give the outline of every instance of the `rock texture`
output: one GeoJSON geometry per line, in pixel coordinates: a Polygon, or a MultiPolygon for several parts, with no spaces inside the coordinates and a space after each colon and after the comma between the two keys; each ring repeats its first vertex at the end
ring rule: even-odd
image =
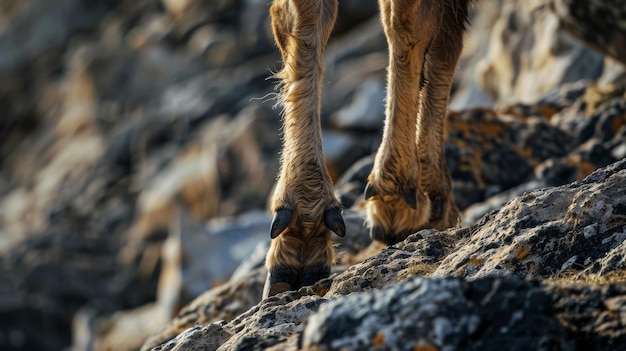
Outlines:
{"type": "Polygon", "coordinates": [[[555,0],[550,2],[550,7],[559,18],[561,27],[565,29],[570,33],[592,47],[626,64],[626,23],[622,20],[626,15],[626,2],[622,1],[616,1],[612,3],[608,3],[597,1],[592,2],[572,0],[555,0]]]}
{"type": "MultiPolygon", "coordinates": [[[[522,102],[533,103],[556,87],[583,79],[596,79],[603,73],[603,55],[588,48],[585,44],[573,39],[571,35],[562,29],[565,17],[556,15],[550,8],[554,3],[565,3],[570,1],[531,0],[522,2],[510,1],[495,1],[486,6],[482,4],[476,6],[471,30],[482,34],[473,35],[466,40],[464,54],[459,65],[467,67],[458,78],[462,77],[458,94],[452,99],[451,106],[455,108],[493,104],[498,105],[522,102]]],[[[588,29],[587,33],[594,33],[590,12],[585,10],[581,16],[584,20],[569,19],[588,29]]],[[[584,9],[596,6],[599,2],[585,3],[573,0],[584,9]],[[590,4],[587,8],[583,4],[590,4]]],[[[617,13],[624,10],[617,10],[623,2],[619,1],[605,7],[614,7],[617,13]]]]}
{"type": "Polygon", "coordinates": [[[281,65],[269,28],[268,1],[117,0],[7,0],[0,3],[0,193],[0,350],[125,350],[187,347],[234,349],[332,348],[354,341],[354,347],[394,348],[394,334],[364,332],[373,320],[402,334],[425,337],[407,344],[428,351],[445,334],[458,349],[496,345],[494,326],[509,323],[514,331],[528,321],[554,332],[545,338],[545,347],[618,349],[623,339],[623,203],[620,164],[626,156],[626,76],[623,61],[622,1],[488,1],[474,7],[465,50],[456,76],[447,132],[446,159],[453,176],[455,198],[463,211],[463,226],[447,232],[424,231],[387,250],[371,243],[363,224],[362,193],[381,134],[387,55],[376,0],[340,0],[338,23],[326,52],[322,122],[327,165],[344,208],[348,234],[337,241],[340,256],[331,280],[259,303],[269,219],[265,207],[278,167],[281,111],[273,106],[274,83],[266,78],[281,65]],[[403,298],[422,293],[436,309],[424,311],[418,300],[405,299],[424,324],[400,327],[389,311],[403,312],[403,298]],[[351,339],[340,341],[314,323],[333,324],[352,310],[361,311],[352,328],[340,330],[351,339]],[[525,312],[523,319],[511,319],[503,303],[510,296],[537,297],[535,309],[506,302],[525,312]],[[457,320],[437,298],[438,291],[456,298],[468,319],[457,320]],[[484,290],[493,291],[493,298],[479,299],[484,290]],[[361,306],[369,302],[377,304],[370,312],[361,306]],[[596,16],[581,16],[581,6],[596,16]],[[387,296],[399,298],[379,306],[387,296]],[[600,167],[603,171],[580,181],[600,167]],[[480,309],[484,301],[493,311],[480,309]]]}
{"type": "Polygon", "coordinates": [[[626,189],[622,162],[592,174],[582,181],[556,188],[548,188],[527,193],[503,206],[501,210],[482,219],[483,224],[473,229],[460,250],[445,258],[433,275],[443,276],[451,274],[472,278],[476,278],[500,272],[530,278],[550,278],[565,274],[596,275],[604,276],[624,270],[623,254],[626,235],[626,215],[625,211],[626,189]]]}
{"type": "MultiPolygon", "coordinates": [[[[512,350],[577,350],[593,344],[597,350],[614,350],[626,341],[626,326],[623,320],[626,307],[622,302],[626,297],[626,263],[624,246],[626,242],[626,160],[622,160],[572,184],[534,191],[511,201],[497,213],[487,216],[474,226],[441,232],[427,230],[412,235],[403,242],[312,286],[264,300],[227,324],[223,321],[189,329],[152,350],[177,350],[186,347],[214,350],[282,349],[363,350],[371,349],[392,350],[495,350],[504,348],[512,350]]],[[[183,318],[190,312],[183,312],[176,320],[183,318]]],[[[198,310],[195,303],[189,307],[198,310]]]]}

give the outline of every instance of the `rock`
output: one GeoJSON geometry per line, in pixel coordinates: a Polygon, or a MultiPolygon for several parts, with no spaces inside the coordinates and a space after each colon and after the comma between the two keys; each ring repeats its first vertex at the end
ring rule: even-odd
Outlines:
{"type": "MultiPolygon", "coordinates": [[[[267,272],[264,265],[269,242],[262,242],[257,247],[252,255],[246,254],[248,259],[243,261],[227,282],[201,294],[179,312],[177,316],[164,328],[146,341],[141,350],[148,350],[155,346],[163,343],[177,335],[191,333],[190,335],[184,336],[185,340],[194,339],[198,329],[189,330],[199,323],[203,325],[221,320],[229,321],[255,305],[261,300],[267,272]]],[[[351,256],[359,252],[372,241],[367,234],[358,228],[363,229],[363,218],[356,213],[348,210],[344,214],[348,234],[342,238],[337,238],[339,255],[342,262],[349,262],[351,256]]],[[[233,225],[233,230],[222,231],[229,236],[235,233],[242,233],[248,237],[250,233],[242,224],[233,225]]],[[[261,228],[265,237],[269,226],[269,222],[261,228]]],[[[171,289],[171,284],[160,284],[165,289],[171,289]]],[[[259,238],[252,238],[249,242],[258,242],[259,238]]],[[[244,245],[246,240],[239,240],[244,245]]],[[[168,349],[173,346],[163,345],[168,349]]],[[[210,253],[206,256],[216,256],[210,253]]]]}
{"type": "Polygon", "coordinates": [[[344,207],[349,208],[356,204],[358,205],[363,199],[363,194],[367,183],[367,179],[373,167],[374,161],[374,154],[363,158],[353,164],[349,169],[345,171],[341,178],[335,183],[335,193],[340,200],[344,207]]]}
{"type": "MultiPolygon", "coordinates": [[[[146,340],[140,350],[149,350],[165,342],[164,349],[170,349],[170,347],[187,347],[185,343],[187,339],[195,339],[194,335],[189,337],[188,332],[195,335],[196,329],[188,329],[198,325],[205,325],[223,320],[229,321],[245,312],[261,300],[266,272],[262,267],[235,281],[220,286],[201,295],[181,310],[177,316],[165,327],[146,340]]],[[[200,340],[202,347],[208,347],[218,335],[220,343],[214,346],[221,346],[231,335],[227,334],[228,338],[224,338],[223,328],[208,327],[209,330],[216,330],[208,335],[209,339],[200,340]]]]}
{"type": "MultiPolygon", "coordinates": [[[[545,187],[563,185],[586,177],[599,167],[603,167],[625,157],[621,154],[624,133],[622,104],[624,93],[619,83],[611,83],[603,87],[586,81],[581,81],[576,83],[565,85],[560,89],[547,95],[534,105],[518,104],[503,108],[501,112],[521,120],[526,120],[530,117],[549,120],[550,124],[557,127],[566,133],[563,139],[555,144],[562,146],[568,145],[560,149],[568,153],[560,158],[555,151],[560,147],[551,146],[552,152],[539,151],[542,146],[534,145],[534,154],[543,155],[532,161],[534,171],[524,182],[504,191],[500,185],[491,185],[485,193],[487,198],[483,201],[477,200],[465,209],[462,217],[464,224],[471,224],[490,211],[499,209],[503,204],[525,192],[545,187]]],[[[458,145],[447,144],[449,168],[454,169],[459,162],[458,145]]],[[[457,177],[457,194],[466,189],[468,184],[457,177]]],[[[545,133],[543,146],[550,145],[549,133],[545,133]]],[[[469,189],[477,192],[477,187],[470,185],[469,189]]],[[[479,194],[475,193],[470,195],[478,199],[479,194]]],[[[469,197],[464,191],[465,200],[469,197]]],[[[500,174],[507,173],[501,169],[500,174]]]]}
{"type": "Polygon", "coordinates": [[[626,160],[622,160],[569,185],[538,190],[523,195],[470,227],[445,231],[424,230],[366,260],[312,286],[266,299],[229,323],[210,324],[202,329],[189,329],[155,349],[174,349],[183,344],[205,347],[197,333],[215,329],[224,341],[221,345],[212,344],[211,349],[278,349],[317,348],[326,350],[376,348],[394,350],[429,348],[452,350],[469,349],[501,349],[505,343],[508,349],[556,349],[571,350],[594,341],[603,350],[609,350],[626,336],[619,316],[624,309],[625,284],[620,279],[626,271],[623,246],[625,242],[626,215],[622,208],[625,201],[626,160]],[[611,284],[600,287],[588,284],[590,279],[606,281],[611,284]],[[529,281],[528,278],[545,278],[548,282],[529,281]]]}
{"type": "MultiPolygon", "coordinates": [[[[162,305],[155,303],[144,305],[135,309],[119,311],[108,317],[100,318],[86,323],[93,328],[88,333],[90,339],[86,347],[96,350],[109,350],[130,351],[138,349],[146,338],[156,332],[172,318],[171,311],[164,310],[162,305]]],[[[79,327],[84,325],[85,321],[81,324],[75,323],[73,332],[74,342],[72,346],[73,350],[83,350],[85,346],[81,345],[77,340],[81,333],[79,327]]],[[[75,318],[80,318],[80,311],[75,318]]]]}
{"type": "MultiPolygon", "coordinates": [[[[356,106],[346,108],[349,109],[363,111],[359,104],[359,95],[368,94],[378,94],[376,84],[384,87],[384,82],[388,60],[386,53],[386,40],[379,20],[377,16],[360,24],[348,32],[340,34],[331,41],[326,48],[324,62],[326,67],[325,78],[328,82],[323,92],[322,107],[322,116],[323,120],[337,117],[329,117],[345,106],[353,99],[356,106]],[[365,84],[367,89],[357,93],[359,87],[363,88],[365,84]]],[[[375,122],[376,115],[369,113],[373,119],[367,123],[370,128],[375,122]]],[[[377,106],[375,111],[380,111],[381,106],[377,106]]]]}
{"type": "Polygon", "coordinates": [[[317,313],[312,313],[307,321],[302,338],[303,348],[330,350],[363,350],[370,349],[393,350],[437,349],[446,350],[496,350],[505,347],[509,350],[525,350],[529,348],[539,350],[568,349],[572,348],[563,327],[551,312],[550,297],[534,284],[515,279],[499,278],[486,278],[468,282],[454,278],[442,279],[428,279],[413,277],[391,288],[352,294],[340,300],[334,300],[322,305],[317,313]]]}
{"type": "Polygon", "coordinates": [[[482,219],[480,226],[471,231],[471,235],[458,244],[454,251],[441,262],[434,275],[441,276],[452,274],[470,278],[484,277],[495,273],[537,278],[548,278],[561,276],[565,274],[604,275],[610,271],[626,269],[614,260],[607,266],[606,257],[614,255],[613,250],[619,250],[626,237],[622,232],[626,229],[626,218],[620,211],[626,199],[625,179],[626,175],[626,161],[622,160],[595,172],[583,180],[559,187],[543,189],[527,193],[507,203],[500,211],[482,219]]]}
{"type": "Polygon", "coordinates": [[[142,181],[146,184],[138,199],[139,215],[133,229],[134,240],[140,240],[159,228],[167,224],[175,198],[181,197],[196,218],[210,218],[218,216],[234,216],[246,210],[262,208],[271,189],[278,166],[275,150],[279,142],[278,136],[271,128],[274,124],[268,111],[262,107],[252,106],[244,110],[231,121],[225,116],[221,116],[198,126],[195,137],[189,144],[171,156],[172,162],[167,166],[146,164],[143,168],[147,170],[142,181]]]}
{"type": "Polygon", "coordinates": [[[384,85],[380,81],[371,79],[364,82],[356,93],[352,103],[336,112],[331,118],[337,128],[341,129],[356,130],[377,131],[382,130],[385,116],[384,106],[381,102],[385,97],[384,85]]]}
{"type": "Polygon", "coordinates": [[[353,28],[363,21],[366,21],[378,15],[379,8],[378,2],[374,0],[345,0],[338,3],[339,15],[334,32],[341,33],[347,29],[353,28]]]}
{"type": "MultiPolygon", "coordinates": [[[[603,63],[603,55],[589,49],[559,30],[559,19],[552,13],[545,10],[543,1],[536,1],[515,3],[506,1],[498,1],[478,10],[472,19],[472,31],[476,32],[475,36],[468,38],[464,55],[479,53],[471,59],[462,59],[461,62],[467,75],[459,90],[464,96],[477,94],[471,92],[477,85],[495,106],[509,104],[517,102],[534,103],[547,92],[565,83],[577,81],[581,79],[594,79],[602,75],[603,63]]],[[[468,101],[467,105],[461,104],[462,97],[453,103],[456,108],[463,108],[477,104],[484,104],[483,99],[478,97],[477,102],[468,101]]],[[[458,72],[461,77],[463,72],[458,72]]]]}
{"type": "Polygon", "coordinates": [[[615,276],[611,278],[618,283],[612,283],[603,280],[602,285],[585,285],[566,283],[549,286],[547,290],[554,298],[553,308],[561,322],[565,327],[570,335],[574,335],[577,348],[591,348],[601,350],[614,350],[626,342],[624,314],[626,310],[623,304],[626,292],[626,288],[623,283],[623,276],[615,276]]]}
{"type": "Polygon", "coordinates": [[[265,267],[265,258],[270,246],[270,240],[265,240],[267,241],[262,241],[257,244],[254,250],[247,258],[243,259],[239,265],[229,278],[229,282],[235,282],[242,279],[247,276],[251,274],[260,270],[264,274],[263,268],[265,267]]]}
{"type": "Polygon", "coordinates": [[[474,203],[482,201],[489,196],[521,184],[531,176],[535,165],[549,158],[564,156],[572,144],[570,138],[564,131],[552,126],[543,118],[517,117],[482,108],[461,111],[448,114],[447,133],[448,137],[445,151],[446,161],[453,179],[453,189],[455,201],[461,210],[474,203]]]}
{"type": "Polygon", "coordinates": [[[355,137],[355,133],[341,133],[325,130],[322,137],[323,149],[327,168],[332,178],[335,179],[345,172],[349,166],[363,157],[370,154],[372,145],[374,142],[372,137],[355,137]]]}
{"type": "MultiPolygon", "coordinates": [[[[30,1],[12,14],[11,21],[5,23],[0,40],[0,71],[3,75],[15,73],[39,58],[53,51],[62,50],[63,46],[67,44],[71,36],[81,32],[90,32],[95,30],[97,25],[108,12],[120,3],[116,0],[102,1],[95,6],[87,1],[79,0],[61,0],[53,6],[45,1],[30,1]],[[29,27],[28,31],[23,30],[25,26],[29,27]]],[[[3,93],[7,91],[5,86],[0,89],[3,93]]],[[[4,84],[10,83],[3,80],[4,84]]]]}
{"type": "Polygon", "coordinates": [[[239,279],[233,274],[232,283],[208,294],[203,294],[209,287],[216,286],[230,276],[240,262],[249,257],[259,242],[267,238],[271,219],[268,213],[249,213],[243,218],[229,221],[225,219],[215,220],[203,226],[188,215],[183,207],[179,206],[172,220],[170,232],[161,249],[161,272],[158,285],[156,302],[136,309],[118,312],[112,316],[94,321],[93,342],[95,350],[133,350],[139,348],[147,338],[158,332],[159,340],[166,339],[193,325],[184,324],[187,320],[192,319],[197,323],[200,318],[206,323],[221,319],[230,320],[250,307],[260,299],[264,282],[264,256],[268,245],[261,246],[264,250],[260,266],[238,269],[239,279]],[[197,296],[201,296],[179,313],[185,318],[176,318],[172,325],[167,326],[175,311],[197,296]],[[210,308],[207,304],[215,304],[210,308]],[[194,308],[201,305],[201,309],[194,308]]]}
{"type": "Polygon", "coordinates": [[[373,242],[369,235],[369,230],[365,226],[363,210],[353,209],[344,209],[342,214],[346,227],[346,235],[342,237],[337,236],[333,236],[333,241],[337,244],[336,249],[338,253],[338,261],[344,264],[350,264],[353,255],[357,255],[367,248],[373,242]]]}
{"type": "Polygon", "coordinates": [[[576,37],[591,47],[613,57],[626,64],[626,24],[624,24],[623,19],[626,14],[626,5],[623,1],[590,3],[585,1],[567,0],[554,0],[549,2],[549,8],[558,16],[560,26],[576,37]]]}

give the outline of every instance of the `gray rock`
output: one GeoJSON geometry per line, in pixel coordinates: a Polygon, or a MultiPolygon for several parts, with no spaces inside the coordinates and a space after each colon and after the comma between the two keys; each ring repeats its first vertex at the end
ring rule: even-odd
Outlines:
{"type": "Polygon", "coordinates": [[[335,194],[340,200],[344,207],[349,208],[356,204],[358,205],[363,199],[363,195],[367,182],[368,177],[373,167],[375,153],[357,161],[347,170],[344,173],[335,185],[335,194]]]}
{"type": "Polygon", "coordinates": [[[339,110],[330,117],[334,125],[339,129],[371,131],[376,132],[382,130],[385,116],[384,106],[383,102],[386,94],[383,83],[378,80],[371,79],[365,81],[355,93],[355,96],[350,104],[339,110]]]}
{"type": "Polygon", "coordinates": [[[550,310],[550,297],[534,284],[510,278],[489,278],[468,282],[458,279],[428,279],[413,277],[396,285],[392,288],[352,294],[341,299],[331,301],[321,306],[319,311],[309,316],[303,335],[303,347],[324,350],[368,350],[372,349],[393,350],[436,349],[441,350],[498,350],[504,348],[508,350],[563,350],[572,349],[564,330],[550,310]]]}
{"type": "MultiPolygon", "coordinates": [[[[218,329],[233,335],[217,349],[278,349],[317,348],[325,350],[344,349],[372,349],[405,350],[417,348],[451,350],[545,349],[570,350],[595,343],[603,350],[613,350],[612,345],[625,339],[620,317],[625,305],[626,285],[620,280],[625,270],[624,248],[626,221],[625,199],[626,160],[622,160],[572,184],[534,191],[513,200],[502,209],[487,216],[474,226],[445,231],[424,230],[366,260],[311,286],[267,299],[218,329]],[[587,284],[592,279],[612,283],[608,288],[587,284]],[[532,277],[553,279],[552,284],[527,281],[532,277]]],[[[193,310],[203,310],[200,303],[193,310]]]]}
{"type": "Polygon", "coordinates": [[[158,345],[169,348],[180,347],[188,342],[198,342],[205,347],[209,345],[220,346],[235,333],[224,334],[224,330],[221,326],[225,323],[220,321],[230,321],[254,306],[261,300],[265,278],[266,269],[260,268],[239,279],[222,285],[203,293],[182,309],[172,321],[145,341],[141,350],[149,350],[158,345]],[[209,325],[206,329],[195,328],[199,325],[209,325]],[[200,339],[196,339],[197,335],[208,335],[200,339]],[[211,323],[218,323],[218,326],[211,326],[211,323]],[[220,343],[214,343],[217,336],[220,343]]]}
{"type": "Polygon", "coordinates": [[[224,323],[215,323],[202,327],[198,326],[188,329],[177,336],[171,341],[160,346],[153,348],[154,351],[172,351],[195,350],[217,350],[219,346],[223,344],[232,335],[223,329],[222,324],[224,323]]]}
{"type": "Polygon", "coordinates": [[[337,132],[325,130],[322,137],[324,155],[326,160],[327,167],[331,173],[331,177],[336,178],[347,170],[351,165],[363,157],[371,154],[371,146],[373,143],[373,138],[368,136],[356,137],[357,133],[337,132]]]}
{"type": "Polygon", "coordinates": [[[195,229],[188,228],[183,233],[181,240],[183,250],[182,257],[194,263],[183,268],[184,289],[188,296],[195,297],[206,291],[210,287],[229,278],[241,263],[248,258],[255,250],[259,242],[269,241],[268,229],[272,219],[267,212],[250,212],[237,218],[215,220],[209,221],[203,229],[198,227],[198,223],[194,224],[195,229]]]}
{"type": "Polygon", "coordinates": [[[345,209],[342,214],[346,227],[346,235],[343,237],[333,236],[333,241],[339,245],[336,248],[341,258],[342,255],[352,255],[357,254],[363,250],[371,244],[372,240],[369,235],[369,230],[365,227],[364,214],[360,211],[352,209],[345,209]]]}
{"type": "Polygon", "coordinates": [[[553,309],[563,325],[567,328],[569,334],[575,336],[576,349],[619,350],[626,342],[626,333],[624,317],[626,310],[625,302],[626,296],[626,287],[621,277],[617,279],[621,279],[621,283],[611,283],[607,281],[600,286],[575,284],[570,283],[549,285],[546,290],[554,297],[553,309]]]}
{"type": "MultiPolygon", "coordinates": [[[[481,224],[456,246],[454,250],[441,263],[433,275],[442,276],[452,274],[470,278],[484,277],[494,273],[509,274],[523,277],[548,278],[577,273],[584,274],[606,274],[608,270],[604,258],[615,255],[615,250],[619,250],[626,237],[623,233],[626,227],[626,218],[621,212],[626,199],[626,160],[622,160],[592,174],[583,180],[563,186],[532,191],[510,201],[499,211],[483,219],[481,224]]],[[[611,269],[625,269],[620,264],[620,259],[612,258],[611,269]]],[[[616,255],[623,257],[623,253],[616,255]]]]}
{"type": "MultiPolygon", "coordinates": [[[[229,282],[235,282],[251,274],[251,273],[260,269],[261,271],[264,267],[266,254],[269,249],[270,245],[270,240],[268,239],[257,244],[254,250],[247,258],[243,259],[241,263],[229,278],[229,282]]],[[[270,229],[265,228],[268,234],[270,229]]]]}
{"type": "Polygon", "coordinates": [[[92,2],[81,0],[60,0],[53,5],[46,1],[31,1],[14,15],[12,19],[3,30],[0,36],[0,73],[6,74],[32,63],[35,59],[53,50],[58,50],[69,41],[71,36],[77,33],[93,31],[104,16],[120,2],[118,0],[102,1],[94,6],[92,2]],[[30,29],[25,31],[25,26],[30,29]]]}
{"type": "Polygon", "coordinates": [[[571,138],[566,132],[552,125],[544,117],[522,115],[516,116],[509,113],[480,108],[448,113],[447,134],[447,142],[445,148],[446,161],[453,180],[453,194],[458,207],[462,210],[472,204],[480,202],[497,192],[504,191],[517,186],[530,179],[534,171],[534,166],[548,159],[565,156],[573,145],[571,138]]]}
{"type": "Polygon", "coordinates": [[[543,1],[521,2],[496,1],[480,8],[472,19],[472,32],[477,33],[467,39],[465,55],[473,54],[472,58],[462,59],[461,64],[463,70],[458,75],[465,77],[459,85],[458,100],[454,101],[456,106],[464,106],[460,103],[469,100],[463,96],[478,95],[472,92],[476,85],[496,106],[515,102],[534,103],[547,92],[565,83],[597,78],[603,73],[603,55],[587,48],[559,29],[559,19],[552,13],[544,9],[543,1]]]}
{"type": "MultiPolygon", "coordinates": [[[[162,343],[163,347],[173,347],[172,343],[178,344],[182,337],[186,342],[205,342],[196,338],[206,330],[193,329],[197,324],[204,325],[221,320],[230,321],[258,303],[261,299],[267,271],[264,265],[269,242],[269,215],[249,213],[240,221],[208,224],[209,231],[221,228],[215,233],[203,233],[212,240],[217,233],[224,234],[224,240],[232,240],[231,249],[218,253],[210,251],[212,246],[187,238],[188,244],[181,243],[188,251],[190,246],[194,247],[193,251],[184,254],[194,265],[182,268],[183,291],[189,292],[190,283],[207,285],[216,280],[208,279],[214,276],[210,274],[204,279],[189,280],[189,270],[207,270],[211,273],[216,269],[223,269],[229,267],[228,262],[233,258],[225,257],[239,251],[247,257],[239,266],[228,281],[214,288],[202,293],[180,311],[167,326],[157,332],[144,343],[142,350],[147,350],[162,343]],[[196,251],[211,260],[210,264],[196,264],[206,259],[193,258],[192,254],[196,251]],[[249,244],[259,243],[251,254],[249,244]],[[182,334],[167,344],[163,344],[178,334],[182,334]],[[263,234],[261,238],[254,234],[263,234]],[[221,262],[217,267],[214,262],[221,262]]],[[[362,226],[362,217],[352,211],[344,211],[347,233],[343,238],[336,237],[340,257],[357,253],[372,242],[362,226]]],[[[162,277],[162,289],[172,290],[172,282],[167,281],[162,277]]],[[[318,288],[321,296],[329,289],[318,288]]],[[[222,244],[217,247],[225,248],[229,245],[222,244]]],[[[198,234],[192,230],[188,235],[198,234]]],[[[172,274],[165,270],[163,274],[172,274]]],[[[341,270],[341,266],[334,270],[341,270]]],[[[232,334],[237,334],[231,330],[232,334]]]]}
{"type": "Polygon", "coordinates": [[[586,1],[572,0],[554,0],[549,2],[549,7],[558,17],[560,21],[560,26],[589,46],[593,48],[609,55],[626,64],[626,25],[623,20],[626,15],[626,3],[620,0],[611,2],[603,2],[591,3],[586,1]]]}

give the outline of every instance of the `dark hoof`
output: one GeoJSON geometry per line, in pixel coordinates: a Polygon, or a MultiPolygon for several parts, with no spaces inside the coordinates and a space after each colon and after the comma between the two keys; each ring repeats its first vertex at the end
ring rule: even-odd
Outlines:
{"type": "Polygon", "coordinates": [[[406,204],[414,210],[417,209],[417,196],[416,189],[412,189],[407,192],[403,194],[402,193],[402,198],[406,204]]]}
{"type": "Polygon", "coordinates": [[[287,228],[291,221],[293,216],[293,211],[289,209],[285,208],[278,208],[275,213],[271,224],[270,233],[272,240],[278,236],[287,228]]]}
{"type": "Polygon", "coordinates": [[[374,240],[382,243],[389,246],[396,244],[402,241],[407,238],[411,234],[417,232],[417,230],[407,230],[401,233],[392,233],[385,230],[381,227],[377,226],[370,227],[370,237],[374,240]]]}
{"type": "Polygon", "coordinates": [[[430,196],[431,208],[431,213],[430,222],[435,222],[442,219],[444,215],[446,207],[446,202],[444,197],[438,196],[430,196]]]}
{"type": "Polygon", "coordinates": [[[309,286],[314,284],[320,280],[329,277],[331,271],[329,266],[323,265],[304,267],[300,273],[295,269],[283,266],[279,267],[274,267],[269,270],[264,289],[263,298],[270,297],[286,291],[294,291],[304,286],[309,286]]]}
{"type": "MultiPolygon", "coordinates": [[[[413,209],[417,209],[417,204],[418,200],[417,191],[416,189],[410,189],[410,190],[402,194],[401,193],[401,197],[406,204],[413,209]]],[[[364,196],[365,200],[367,200],[373,197],[378,195],[378,191],[370,184],[368,183],[365,188],[364,192],[364,196]]]]}
{"type": "Polygon", "coordinates": [[[267,277],[264,289],[263,297],[265,298],[273,296],[286,291],[295,290],[299,288],[299,272],[295,269],[283,266],[270,268],[267,277]]]}
{"type": "Polygon", "coordinates": [[[370,237],[374,240],[383,243],[387,245],[392,245],[398,242],[397,238],[393,235],[385,230],[381,227],[377,226],[374,226],[370,228],[370,237]]]}
{"type": "Polygon", "coordinates": [[[341,210],[337,208],[331,208],[325,212],[324,216],[324,220],[327,227],[336,234],[341,237],[344,237],[346,232],[345,225],[343,218],[341,214],[341,210]]]}
{"type": "Polygon", "coordinates": [[[325,278],[329,277],[331,270],[329,266],[323,265],[316,266],[304,267],[301,274],[301,278],[300,285],[303,286],[309,286],[314,284],[318,281],[325,278]]]}

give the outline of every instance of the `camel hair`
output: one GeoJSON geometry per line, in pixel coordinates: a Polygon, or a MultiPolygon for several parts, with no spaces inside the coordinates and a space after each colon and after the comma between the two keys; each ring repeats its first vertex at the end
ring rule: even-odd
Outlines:
{"type": "MultiPolygon", "coordinates": [[[[463,35],[468,19],[468,0],[379,0],[381,19],[389,50],[385,120],[383,135],[365,191],[367,225],[374,240],[390,245],[403,240],[410,234],[424,228],[443,229],[458,225],[460,216],[451,194],[451,181],[444,157],[444,128],[447,105],[453,76],[463,45],[463,35]]],[[[338,0],[273,0],[270,10],[274,38],[282,56],[283,68],[275,75],[280,81],[279,99],[284,112],[283,123],[284,133],[280,168],[275,189],[268,203],[274,216],[270,230],[272,240],[266,259],[268,274],[264,297],[310,285],[322,278],[328,277],[335,258],[331,232],[341,236],[346,235],[341,203],[335,197],[323,154],[320,117],[324,50],[334,25],[338,9],[338,0]]]]}

